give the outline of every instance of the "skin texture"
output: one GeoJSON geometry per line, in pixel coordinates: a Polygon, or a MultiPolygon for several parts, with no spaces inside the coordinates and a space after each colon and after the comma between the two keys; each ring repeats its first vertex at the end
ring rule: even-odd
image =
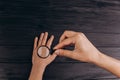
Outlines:
{"type": "Polygon", "coordinates": [[[60,43],[53,48],[56,49],[60,49],[58,50],[55,52],[59,54],[58,55],[67,57],[77,60],[85,62],[91,62],[91,59],[95,60],[96,58],[97,60],[97,56],[98,57],[100,53],[93,45],[86,37],[83,33],[71,31],[65,31],[60,38],[59,42],[60,43]],[[72,46],[70,45],[74,46],[74,50],[70,51],[70,50],[61,49],[62,48],[66,46],[69,46],[67,45],[72,46]]]}
{"type": "Polygon", "coordinates": [[[43,74],[45,69],[47,65],[51,63],[56,57],[57,56],[54,52],[52,55],[50,55],[46,58],[45,59],[38,57],[37,53],[38,49],[41,45],[46,45],[50,50],[51,46],[51,45],[54,39],[54,38],[53,34],[47,42],[48,32],[44,32],[46,33],[41,33],[40,38],[39,36],[39,40],[37,36],[34,40],[33,54],[32,57],[32,67],[30,75],[29,80],[42,80],[43,74]]]}
{"type": "Polygon", "coordinates": [[[50,49],[53,40],[54,38],[54,36],[51,36],[49,40],[47,41],[48,34],[47,32],[43,33],[41,33],[39,41],[37,37],[35,38],[34,42],[34,46],[32,60],[32,64],[33,64],[29,79],[30,80],[42,80],[42,77],[45,69],[47,65],[51,63],[56,57],[58,54],[58,56],[62,56],[74,59],[80,61],[91,63],[92,63],[112,73],[118,77],[120,78],[120,60],[118,60],[106,55],[98,50],[87,38],[83,33],[79,32],[69,31],[65,31],[60,38],[59,43],[53,48],[56,50],[54,54],[53,52],[53,55],[51,55],[45,59],[43,59],[37,56],[37,52],[38,48],[42,45],[45,45],[49,47],[50,49]],[[62,49],[66,46],[72,46],[70,45],[74,46],[74,50],[68,50],[62,49]]]}
{"type": "Polygon", "coordinates": [[[58,49],[54,52],[58,54],[56,55],[63,56],[74,59],[80,61],[91,63],[92,63],[110,72],[119,77],[120,77],[120,60],[115,59],[100,52],[87,38],[83,33],[79,32],[69,31],[65,31],[60,38],[59,42],[54,48],[54,49],[58,49]],[[65,46],[69,46],[72,45],[74,46],[74,50],[67,50],[61,48],[64,48],[65,46]]]}

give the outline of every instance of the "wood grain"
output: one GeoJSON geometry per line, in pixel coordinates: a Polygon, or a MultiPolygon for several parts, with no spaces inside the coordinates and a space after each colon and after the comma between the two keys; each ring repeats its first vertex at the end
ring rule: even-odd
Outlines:
{"type": "MultiPolygon", "coordinates": [[[[0,80],[27,80],[30,72],[31,66],[31,60],[32,52],[33,40],[35,36],[39,36],[40,33],[45,31],[49,32],[50,35],[53,34],[55,35],[55,39],[53,43],[52,47],[56,45],[58,42],[61,34],[66,30],[72,30],[81,32],[85,33],[85,34],[88,38],[100,51],[105,53],[107,55],[111,56],[115,58],[120,59],[120,54],[119,56],[120,50],[120,1],[118,0],[68,0],[70,1],[64,0],[11,0],[1,0],[0,3],[0,80]]],[[[45,70],[44,80],[90,80],[88,79],[97,80],[118,80],[118,78],[117,78],[110,73],[92,64],[91,64],[80,62],[63,57],[57,57],[55,61],[47,67],[46,72],[45,70]]],[[[68,47],[68,49],[71,48],[72,47],[68,47]]]]}

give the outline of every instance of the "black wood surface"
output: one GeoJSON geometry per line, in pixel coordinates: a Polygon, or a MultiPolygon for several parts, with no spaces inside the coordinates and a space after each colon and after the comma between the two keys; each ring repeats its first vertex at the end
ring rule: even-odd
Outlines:
{"type": "MultiPolygon", "coordinates": [[[[72,30],[81,32],[85,33],[85,34],[89,39],[98,49],[106,54],[115,58],[120,59],[120,1],[118,0],[0,0],[0,80],[27,80],[30,72],[31,66],[31,60],[33,41],[34,37],[37,36],[42,32],[48,31],[51,36],[51,34],[55,35],[55,39],[52,46],[56,45],[58,41],[60,36],[64,31],[65,30],[72,30]]],[[[87,80],[91,79],[98,80],[118,80],[118,78],[114,76],[110,73],[92,64],[91,64],[80,62],[66,58],[62,57],[57,57],[55,61],[47,67],[47,68],[44,75],[44,80],[82,80],[87,79],[87,80]]]]}

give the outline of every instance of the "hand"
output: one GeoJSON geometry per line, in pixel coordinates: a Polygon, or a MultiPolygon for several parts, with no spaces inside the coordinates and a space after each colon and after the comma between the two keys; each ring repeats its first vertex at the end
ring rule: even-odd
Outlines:
{"type": "Polygon", "coordinates": [[[42,80],[43,74],[47,65],[51,63],[56,57],[57,56],[54,52],[52,55],[50,55],[46,58],[45,59],[41,58],[37,55],[38,49],[41,45],[45,45],[50,49],[52,43],[54,38],[53,34],[47,42],[48,32],[44,32],[46,33],[41,33],[39,40],[38,41],[38,37],[35,38],[34,41],[33,53],[32,58],[32,64],[33,64],[30,75],[29,80],[42,80]]]}
{"type": "Polygon", "coordinates": [[[54,52],[58,54],[57,55],[68,57],[73,59],[85,62],[91,62],[95,60],[99,57],[100,51],[95,48],[94,46],[87,38],[83,33],[79,32],[69,31],[65,31],[60,38],[59,43],[60,44],[58,44],[53,48],[55,49],[59,49],[54,52]],[[67,46],[69,45],[74,45],[74,50],[71,51],[71,50],[60,49],[62,48],[66,46],[67,46]]]}
{"type": "Polygon", "coordinates": [[[39,40],[38,41],[38,37],[35,38],[34,43],[33,53],[32,60],[32,64],[36,66],[44,66],[45,67],[49,64],[55,59],[57,55],[53,53],[54,54],[50,55],[46,58],[45,59],[41,58],[37,55],[38,49],[41,45],[46,45],[50,50],[51,46],[51,45],[54,39],[54,38],[53,34],[47,42],[48,32],[44,32],[46,33],[41,33],[39,40]]]}

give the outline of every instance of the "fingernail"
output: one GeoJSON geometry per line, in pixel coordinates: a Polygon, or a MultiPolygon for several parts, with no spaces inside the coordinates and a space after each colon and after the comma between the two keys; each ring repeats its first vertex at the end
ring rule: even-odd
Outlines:
{"type": "Polygon", "coordinates": [[[45,32],[45,34],[48,34],[48,32],[45,32]]]}
{"type": "Polygon", "coordinates": [[[45,33],[41,33],[40,36],[43,36],[44,34],[45,33]]]}
{"type": "Polygon", "coordinates": [[[51,37],[54,37],[54,35],[51,35],[51,37]]]}
{"type": "Polygon", "coordinates": [[[53,49],[55,49],[53,50],[57,49],[56,45],[53,49]]]}
{"type": "Polygon", "coordinates": [[[55,49],[56,49],[56,47],[52,48],[55,49]]]}
{"type": "Polygon", "coordinates": [[[35,39],[38,39],[38,37],[35,37],[35,39]]]}
{"type": "Polygon", "coordinates": [[[58,56],[59,54],[59,50],[56,50],[55,52],[58,56]]]}

